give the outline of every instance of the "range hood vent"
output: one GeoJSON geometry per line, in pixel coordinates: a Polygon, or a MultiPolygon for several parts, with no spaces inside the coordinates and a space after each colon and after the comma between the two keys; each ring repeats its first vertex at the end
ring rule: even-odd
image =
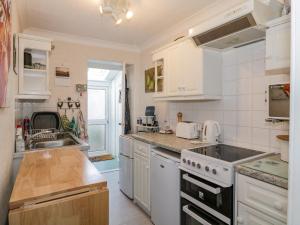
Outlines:
{"type": "Polygon", "coordinates": [[[197,46],[204,46],[217,49],[224,49],[232,47],[240,46],[244,44],[260,40],[265,38],[265,23],[270,20],[279,17],[282,9],[282,4],[272,0],[268,2],[260,0],[248,0],[247,2],[240,5],[200,25],[189,30],[190,37],[191,37],[197,46]]]}
{"type": "Polygon", "coordinates": [[[213,41],[226,36],[233,33],[252,27],[256,25],[256,23],[252,15],[250,14],[235,20],[216,28],[210,30],[206,32],[193,37],[194,41],[195,42],[197,46],[213,41]]]}

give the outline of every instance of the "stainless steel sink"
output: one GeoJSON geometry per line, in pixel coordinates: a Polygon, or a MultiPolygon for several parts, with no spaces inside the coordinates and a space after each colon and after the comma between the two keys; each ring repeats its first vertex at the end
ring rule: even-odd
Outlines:
{"type": "Polygon", "coordinates": [[[80,143],[76,140],[75,140],[73,136],[68,133],[58,133],[55,140],[44,140],[42,139],[38,140],[34,140],[31,144],[30,149],[36,149],[51,148],[68,146],[75,145],[80,145],[80,143]]]}
{"type": "Polygon", "coordinates": [[[71,138],[67,138],[65,139],[57,140],[53,141],[37,142],[33,143],[32,146],[33,149],[46,148],[60,147],[73,145],[77,145],[80,144],[73,139],[71,138]]]}

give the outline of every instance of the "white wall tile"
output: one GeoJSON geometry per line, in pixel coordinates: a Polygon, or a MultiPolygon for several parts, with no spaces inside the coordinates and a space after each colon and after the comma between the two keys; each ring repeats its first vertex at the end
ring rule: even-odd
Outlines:
{"type": "Polygon", "coordinates": [[[258,60],[253,61],[252,70],[252,75],[255,77],[260,76],[264,76],[265,74],[265,61],[262,59],[258,60]]]}
{"type": "Polygon", "coordinates": [[[251,127],[252,112],[250,111],[238,111],[238,115],[237,116],[238,120],[237,125],[240,126],[251,127]]]}
{"type": "Polygon", "coordinates": [[[252,131],[252,144],[254,144],[258,146],[267,147],[269,146],[269,129],[257,128],[253,128],[252,131]]]}
{"type": "Polygon", "coordinates": [[[223,66],[223,81],[236,80],[238,77],[238,67],[236,65],[232,65],[230,66],[223,66]]]}
{"type": "Polygon", "coordinates": [[[268,117],[266,111],[252,111],[252,127],[261,128],[268,128],[270,124],[270,123],[265,121],[266,118],[268,117]]]}
{"type": "Polygon", "coordinates": [[[252,96],[250,95],[240,95],[236,98],[238,98],[238,102],[237,106],[238,110],[251,110],[251,102],[252,96]]]}
{"type": "Polygon", "coordinates": [[[289,122],[273,123],[266,122],[268,105],[265,101],[265,91],[269,84],[283,83],[289,81],[289,75],[265,76],[265,40],[245,47],[228,51],[223,54],[223,98],[221,101],[195,102],[186,103],[184,102],[170,103],[169,110],[170,123],[174,128],[176,125],[176,116],[177,112],[182,112],[184,116],[184,120],[193,120],[197,122],[203,122],[208,119],[219,120],[223,132],[221,138],[224,143],[268,152],[279,151],[279,145],[276,136],[279,134],[288,134],[289,122]]]}
{"type": "Polygon", "coordinates": [[[224,96],[223,99],[223,109],[226,110],[236,110],[237,108],[237,97],[235,96],[224,96]]]}
{"type": "Polygon", "coordinates": [[[261,110],[266,111],[267,109],[267,105],[266,98],[265,94],[253,94],[252,97],[252,110],[261,110]]]}
{"type": "Polygon", "coordinates": [[[224,125],[235,125],[233,126],[237,125],[237,111],[224,111],[224,125]]]}
{"type": "Polygon", "coordinates": [[[247,62],[239,64],[238,69],[238,78],[248,78],[252,76],[252,63],[250,62],[247,62]]]}
{"type": "Polygon", "coordinates": [[[236,95],[237,91],[237,81],[235,80],[231,80],[233,81],[224,81],[223,84],[223,96],[232,95],[236,95]]]}
{"type": "Polygon", "coordinates": [[[237,142],[242,143],[247,143],[251,144],[251,139],[252,141],[251,136],[252,138],[251,128],[249,127],[237,127],[237,142]]]}
{"type": "Polygon", "coordinates": [[[243,79],[239,79],[238,84],[238,93],[239,95],[244,94],[250,94],[251,92],[251,79],[249,78],[241,78],[243,79]]]}
{"type": "Polygon", "coordinates": [[[267,85],[265,79],[266,81],[265,77],[261,76],[263,77],[253,77],[252,80],[252,94],[264,94],[267,89],[267,85]]]}

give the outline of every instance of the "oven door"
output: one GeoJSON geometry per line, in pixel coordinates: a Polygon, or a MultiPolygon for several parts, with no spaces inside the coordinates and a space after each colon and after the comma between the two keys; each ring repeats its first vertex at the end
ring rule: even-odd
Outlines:
{"type": "Polygon", "coordinates": [[[181,210],[181,225],[227,225],[227,224],[219,220],[213,216],[184,199],[182,199],[181,210]]]}
{"type": "Polygon", "coordinates": [[[233,212],[233,186],[229,187],[223,187],[208,181],[202,178],[193,175],[184,171],[181,171],[181,192],[183,192],[194,199],[202,203],[213,210],[219,213],[232,220],[233,212]]]}

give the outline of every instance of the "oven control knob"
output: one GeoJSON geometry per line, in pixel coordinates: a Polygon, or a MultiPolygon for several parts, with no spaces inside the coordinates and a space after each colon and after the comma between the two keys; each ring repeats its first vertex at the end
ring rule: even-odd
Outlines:
{"type": "Polygon", "coordinates": [[[186,163],[186,159],[184,157],[182,161],[184,162],[182,163],[186,163]]]}
{"type": "Polygon", "coordinates": [[[192,166],[195,167],[196,165],[196,163],[194,162],[192,162],[192,166]]]}
{"type": "Polygon", "coordinates": [[[215,176],[217,174],[217,170],[216,169],[212,169],[212,172],[215,176]]]}
{"type": "Polygon", "coordinates": [[[191,163],[191,161],[189,160],[187,160],[187,164],[190,165],[191,163]]]}
{"type": "Polygon", "coordinates": [[[197,163],[197,168],[200,169],[201,169],[201,164],[197,163]]]}
{"type": "Polygon", "coordinates": [[[205,167],[206,172],[210,172],[208,171],[210,170],[208,166],[205,167]]]}

